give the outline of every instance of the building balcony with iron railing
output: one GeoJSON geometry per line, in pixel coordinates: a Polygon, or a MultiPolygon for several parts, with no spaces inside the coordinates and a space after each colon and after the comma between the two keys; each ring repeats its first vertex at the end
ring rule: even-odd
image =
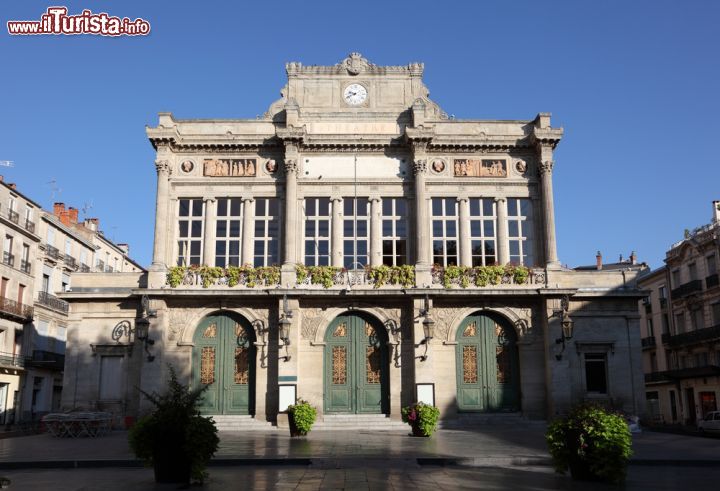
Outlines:
{"type": "Polygon", "coordinates": [[[711,377],[720,375],[720,367],[716,365],[707,364],[700,366],[662,371],[656,371],[644,374],[645,383],[674,383],[680,380],[686,379],[711,377]]]}
{"type": "Polygon", "coordinates": [[[0,366],[6,367],[17,368],[23,368],[25,364],[25,358],[22,356],[14,354],[15,353],[0,352],[0,366]]]}
{"type": "Polygon", "coordinates": [[[64,261],[66,266],[71,269],[76,269],[77,267],[77,261],[70,255],[65,253],[64,257],[64,261]]]}
{"type": "Polygon", "coordinates": [[[99,260],[96,265],[95,267],[95,271],[98,272],[105,272],[105,264],[103,261],[99,260]]]}
{"type": "Polygon", "coordinates": [[[8,252],[3,252],[3,264],[7,265],[11,267],[14,267],[14,262],[15,256],[12,254],[8,252]]]}
{"type": "MultiPolygon", "coordinates": [[[[690,345],[715,340],[720,340],[720,325],[677,334],[668,337],[667,342],[671,347],[676,347],[690,345]]],[[[664,338],[662,342],[666,342],[664,338]]]]}
{"type": "Polygon", "coordinates": [[[42,368],[57,371],[63,371],[65,363],[65,355],[63,354],[42,350],[34,350],[31,357],[27,357],[25,360],[25,367],[42,368]]]}
{"type": "Polygon", "coordinates": [[[642,349],[646,349],[653,348],[656,346],[656,340],[654,336],[649,336],[641,339],[641,343],[642,349]]]}
{"type": "Polygon", "coordinates": [[[19,215],[16,211],[8,209],[7,212],[7,216],[8,220],[9,220],[15,224],[19,224],[19,215]]]}
{"type": "Polygon", "coordinates": [[[27,321],[33,319],[33,308],[34,307],[19,303],[13,300],[5,298],[0,298],[0,316],[10,317],[21,322],[27,321]]]}
{"type": "Polygon", "coordinates": [[[692,280],[672,290],[671,297],[672,295],[673,300],[678,300],[683,298],[691,294],[702,291],[702,280],[692,280]]]}
{"type": "Polygon", "coordinates": [[[40,291],[38,295],[38,303],[54,310],[62,312],[67,314],[69,310],[69,306],[68,302],[64,301],[53,295],[47,292],[40,291]]]}
{"type": "Polygon", "coordinates": [[[21,260],[20,269],[23,272],[29,275],[31,274],[31,264],[30,262],[25,260],[21,260]]]}
{"type": "Polygon", "coordinates": [[[57,260],[59,260],[63,257],[59,250],[55,247],[49,244],[46,244],[45,249],[46,247],[46,255],[50,258],[57,260]]]}
{"type": "Polygon", "coordinates": [[[86,265],[88,264],[81,263],[79,269],[80,272],[85,273],[89,273],[91,270],[90,266],[86,265]]]}
{"type": "Polygon", "coordinates": [[[35,223],[30,220],[26,219],[24,223],[24,227],[27,231],[31,233],[35,233],[35,223]]]}

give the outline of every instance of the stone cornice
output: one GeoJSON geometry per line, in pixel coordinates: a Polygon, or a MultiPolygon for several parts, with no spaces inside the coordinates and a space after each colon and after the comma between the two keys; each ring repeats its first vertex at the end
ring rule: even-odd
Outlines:
{"type": "Polygon", "coordinates": [[[352,53],[337,64],[332,66],[318,66],[314,65],[306,66],[299,62],[290,62],[286,64],[286,70],[288,77],[308,75],[370,75],[403,74],[418,77],[422,76],[424,69],[424,64],[415,62],[404,66],[378,66],[371,63],[359,53],[352,53]]]}
{"type": "Polygon", "coordinates": [[[531,142],[536,145],[549,145],[554,149],[560,141],[563,135],[564,130],[561,128],[540,128],[534,127],[531,137],[531,142]]]}

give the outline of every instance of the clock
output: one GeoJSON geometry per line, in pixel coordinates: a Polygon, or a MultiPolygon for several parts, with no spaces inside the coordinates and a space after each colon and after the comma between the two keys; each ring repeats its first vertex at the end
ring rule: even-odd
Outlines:
{"type": "Polygon", "coordinates": [[[367,89],[362,85],[355,83],[349,85],[344,89],[343,93],[343,97],[346,103],[353,106],[357,106],[363,104],[367,98],[367,89]]]}

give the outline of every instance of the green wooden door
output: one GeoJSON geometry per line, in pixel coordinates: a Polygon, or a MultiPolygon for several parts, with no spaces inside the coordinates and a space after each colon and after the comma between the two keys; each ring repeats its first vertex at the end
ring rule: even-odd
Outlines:
{"type": "Polygon", "coordinates": [[[333,320],[327,330],[325,338],[326,343],[324,356],[325,380],[324,409],[326,413],[387,413],[389,397],[387,340],[383,329],[373,322],[358,315],[342,315],[333,320]]]}
{"type": "Polygon", "coordinates": [[[515,411],[519,409],[519,376],[516,337],[513,327],[505,327],[486,315],[475,315],[467,317],[460,326],[457,335],[456,365],[457,369],[457,398],[459,411],[488,412],[515,411]]]}
{"type": "Polygon", "coordinates": [[[209,385],[200,406],[202,412],[206,414],[250,414],[254,413],[255,341],[254,332],[250,324],[244,319],[231,317],[226,315],[216,315],[205,318],[196,331],[194,338],[192,382],[193,388],[205,385],[209,385]]]}

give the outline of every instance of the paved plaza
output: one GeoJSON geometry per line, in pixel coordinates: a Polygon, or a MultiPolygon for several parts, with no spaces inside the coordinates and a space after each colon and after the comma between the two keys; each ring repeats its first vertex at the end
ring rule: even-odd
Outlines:
{"type": "MultiPolygon", "coordinates": [[[[596,489],[611,489],[611,486],[573,482],[569,477],[554,474],[544,445],[542,425],[466,430],[441,430],[431,438],[414,438],[401,431],[378,433],[367,431],[316,431],[305,438],[292,439],[283,431],[236,433],[222,433],[220,449],[209,468],[210,478],[204,485],[191,488],[212,490],[233,489],[596,489]]],[[[65,490],[176,489],[178,486],[159,486],[154,483],[152,470],[140,466],[128,448],[126,432],[117,431],[103,438],[63,439],[40,435],[0,440],[0,473],[14,481],[10,489],[27,490],[65,490]]],[[[633,435],[635,452],[625,489],[700,489],[720,479],[720,439],[650,432],[633,435]]]]}

